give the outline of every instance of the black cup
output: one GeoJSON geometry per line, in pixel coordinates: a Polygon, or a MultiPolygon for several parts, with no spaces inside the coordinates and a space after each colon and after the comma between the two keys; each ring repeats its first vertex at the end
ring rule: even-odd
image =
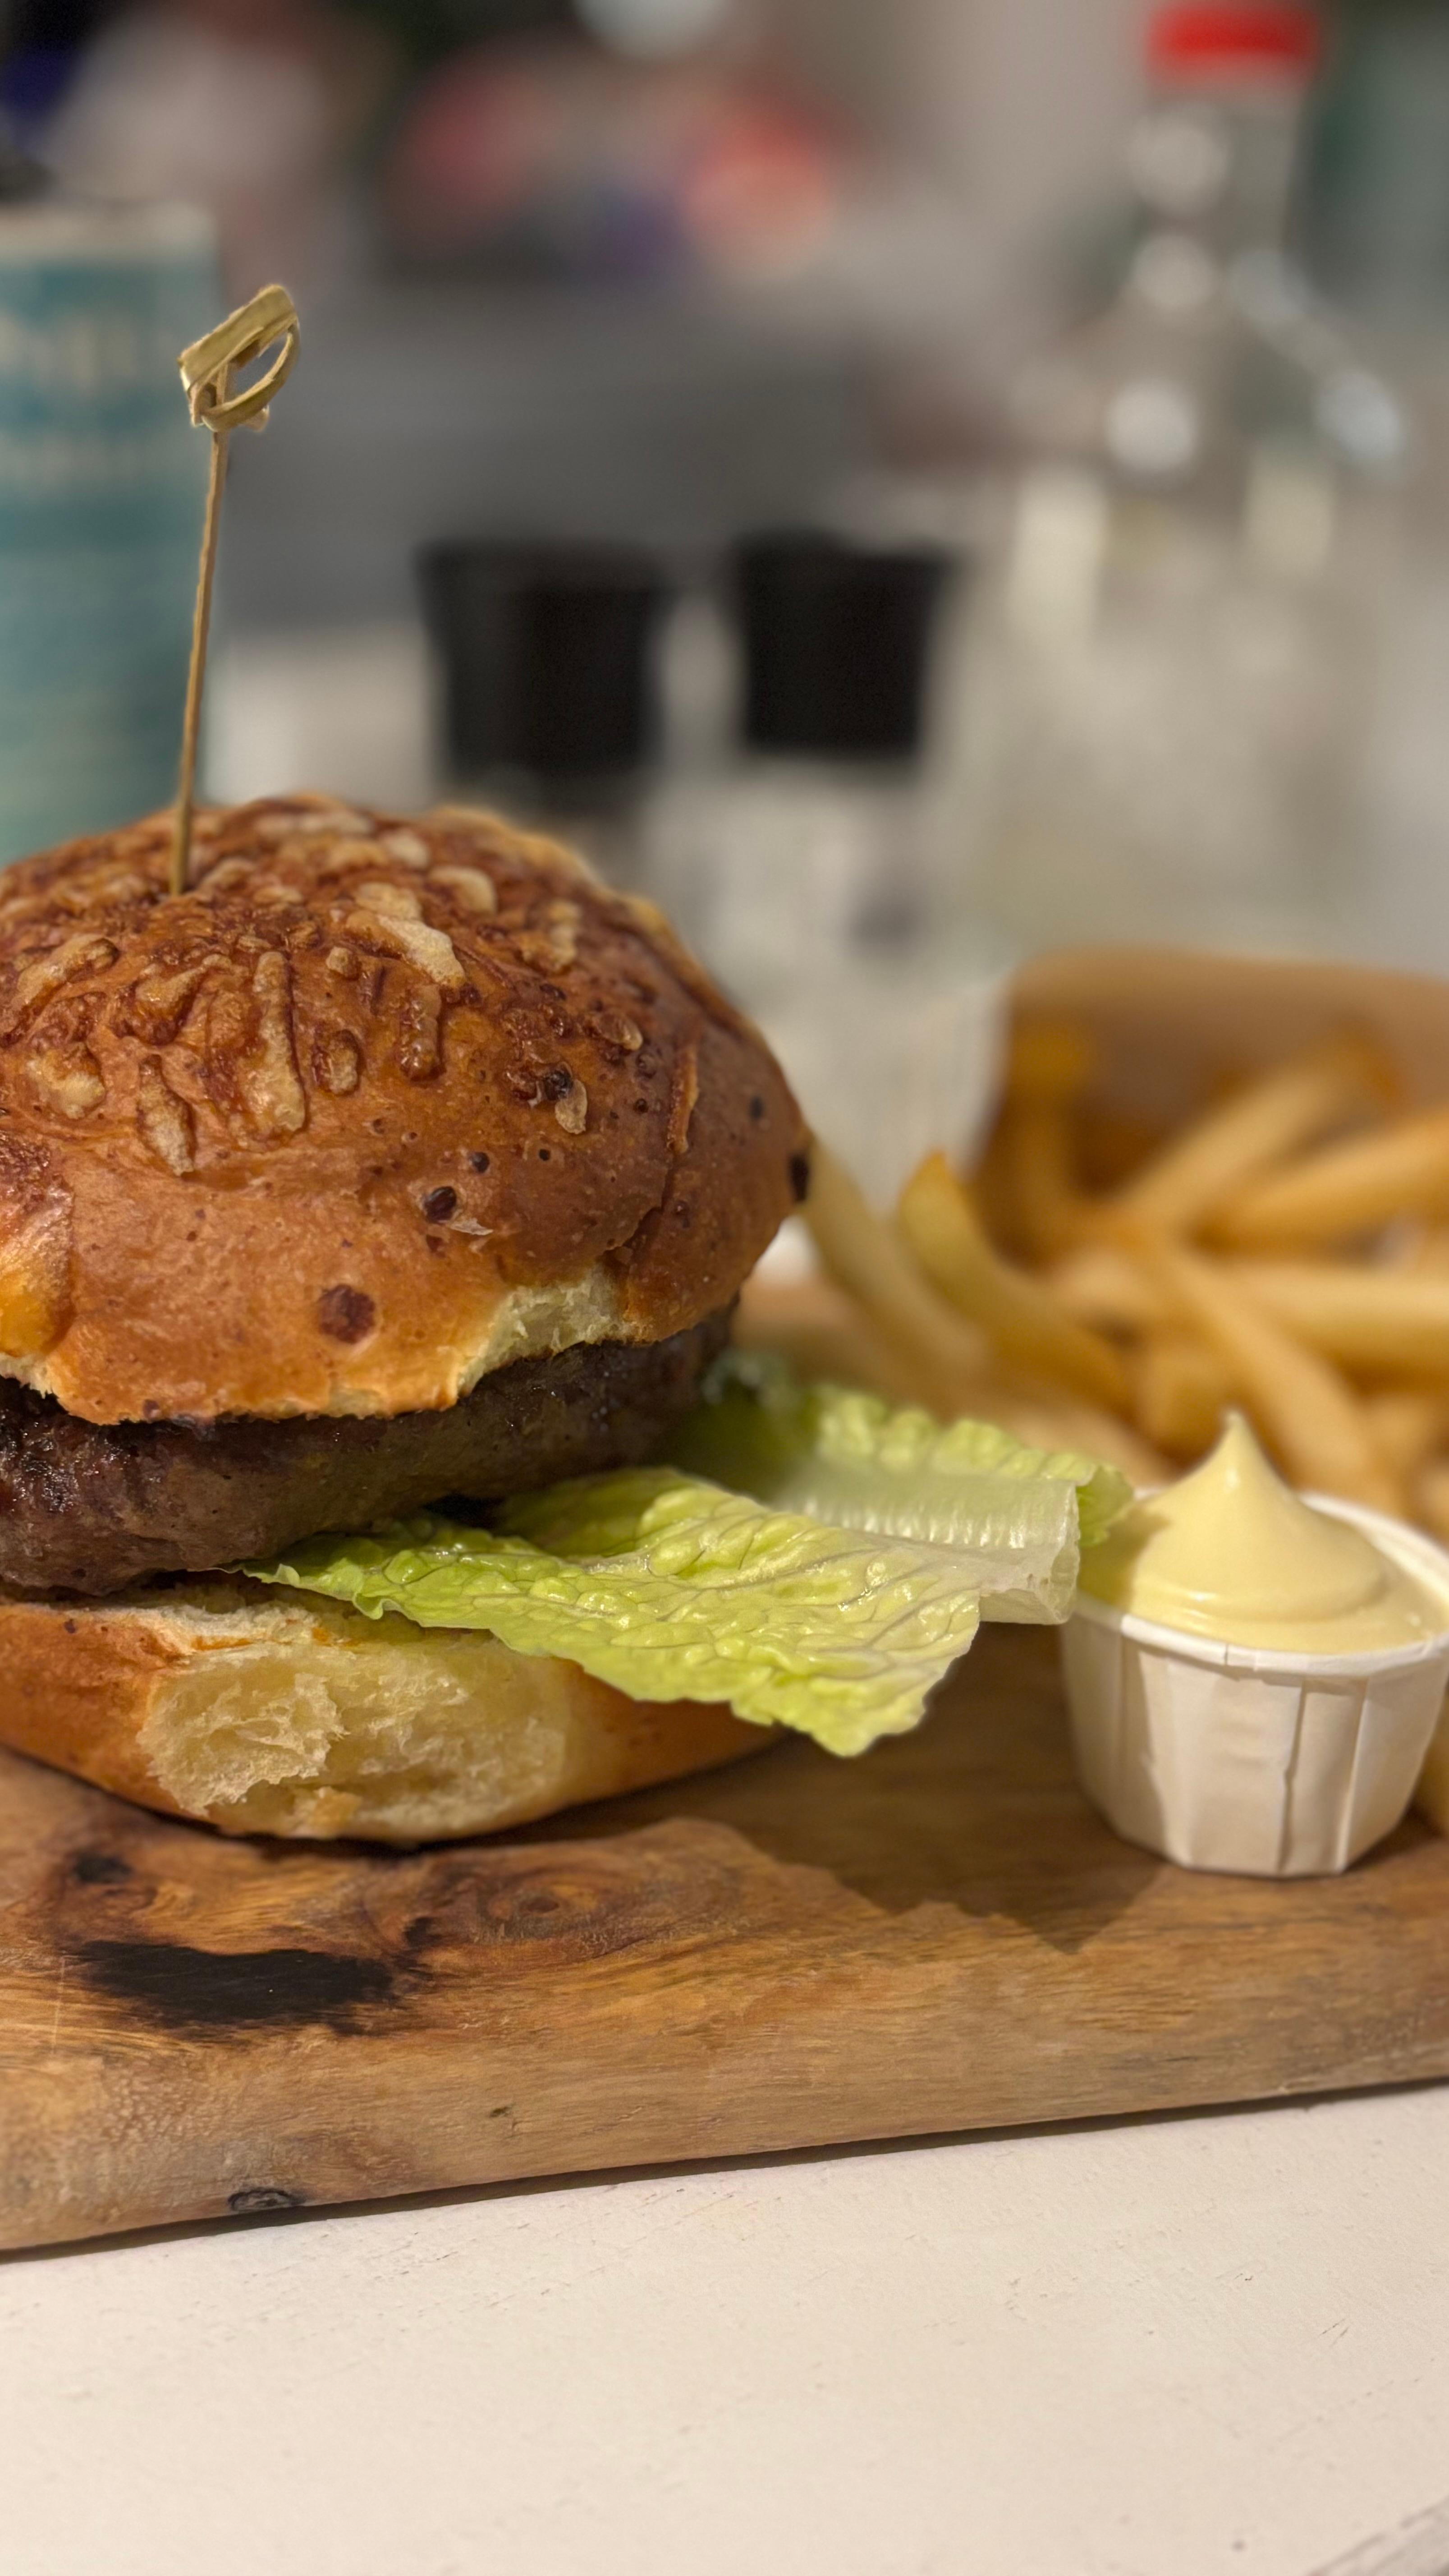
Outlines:
{"type": "Polygon", "coordinates": [[[419,554],[419,571],[425,615],[444,664],[446,749],[453,771],[465,776],[510,768],[551,780],[618,775],[640,767],[652,749],[656,726],[651,647],[668,586],[661,568],[645,551],[625,547],[497,541],[463,541],[432,545],[419,554]]]}
{"type": "Polygon", "coordinates": [[[743,538],[734,549],[734,575],[745,656],[744,735],[753,747],[766,751],[867,760],[908,759],[920,750],[925,720],[926,680],[935,615],[950,561],[945,552],[925,547],[881,549],[849,542],[827,531],[802,528],[743,538]]]}

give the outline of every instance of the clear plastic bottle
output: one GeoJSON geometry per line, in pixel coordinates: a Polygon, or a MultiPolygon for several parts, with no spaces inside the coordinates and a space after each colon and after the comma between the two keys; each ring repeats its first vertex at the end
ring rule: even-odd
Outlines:
{"type": "Polygon", "coordinates": [[[1152,94],[1129,149],[1137,219],[1128,275],[1111,306],[1023,374],[1013,401],[1026,459],[1008,503],[996,571],[975,625],[963,682],[957,844],[973,899],[1034,945],[1084,938],[1141,938],[1315,947],[1348,933],[1362,848],[1361,781],[1408,431],[1401,401],[1296,271],[1284,247],[1300,109],[1317,42],[1315,19],[1296,7],[1174,7],[1156,15],[1148,33],[1152,94]]]}
{"type": "Polygon", "coordinates": [[[667,601],[664,568],[646,551],[624,545],[506,540],[458,540],[426,547],[419,558],[423,605],[440,666],[437,707],[442,763],[457,790],[573,844],[609,882],[628,888],[640,882],[639,809],[654,753],[656,632],[667,601]]]}
{"type": "Polygon", "coordinates": [[[1006,950],[997,935],[949,918],[941,900],[926,747],[931,649],[947,562],[936,548],[851,541],[834,532],[804,530],[759,536],[736,548],[733,585],[741,645],[740,740],[674,769],[652,799],[648,885],[722,983],[750,1010],[776,1049],[818,1134],[848,1160],[870,1195],[887,1206],[923,1153],[944,1141],[965,1152],[991,1095],[1004,1016],[1006,950]]]}

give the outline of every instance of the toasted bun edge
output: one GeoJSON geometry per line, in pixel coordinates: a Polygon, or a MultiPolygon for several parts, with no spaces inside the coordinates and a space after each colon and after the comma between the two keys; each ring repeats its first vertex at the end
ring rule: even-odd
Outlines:
{"type": "Polygon", "coordinates": [[[771,1737],[717,1704],[636,1702],[561,1660],[520,1656],[487,1635],[420,1630],[398,1617],[372,1622],[341,1604],[276,1596],[241,1580],[155,1588],[94,1606],[51,1601],[0,1601],[0,1744],[159,1812],[208,1824],[223,1832],[309,1840],[356,1839],[398,1845],[484,1834],[760,1751],[771,1737]]]}

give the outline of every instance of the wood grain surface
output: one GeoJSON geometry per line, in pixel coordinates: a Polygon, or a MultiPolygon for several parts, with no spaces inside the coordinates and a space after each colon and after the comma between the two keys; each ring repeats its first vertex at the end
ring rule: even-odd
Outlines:
{"type": "Polygon", "coordinates": [[[987,1628],[921,1730],[848,1765],[793,1742],[736,1767],[480,1844],[403,1854],[232,1842],[160,1819],[11,1756],[0,1759],[0,2245],[20,2247],[169,2221],[597,2168],[1267,2097],[1449,2074],[1449,1846],[1413,1821],[1345,1879],[1284,1884],[1187,1875],[1119,1843],[1075,1791],[1049,1635],[987,1628]]]}

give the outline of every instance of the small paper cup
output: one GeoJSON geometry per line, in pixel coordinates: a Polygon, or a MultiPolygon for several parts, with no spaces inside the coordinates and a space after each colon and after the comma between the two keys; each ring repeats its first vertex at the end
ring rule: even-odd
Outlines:
{"type": "Polygon", "coordinates": [[[1062,1637],[1063,1668],[1079,1779],[1088,1797],[1119,1836],[1190,1868],[1274,1877],[1339,1873],[1396,1827],[1409,1806],[1449,1682],[1449,1554],[1394,1519],[1338,1501],[1312,1495],[1314,1507],[1351,1524],[1444,1602],[1444,1632],[1403,1649],[1351,1655],[1305,1655],[1221,1643],[1123,1613],[1080,1593],[1062,1637]]]}

